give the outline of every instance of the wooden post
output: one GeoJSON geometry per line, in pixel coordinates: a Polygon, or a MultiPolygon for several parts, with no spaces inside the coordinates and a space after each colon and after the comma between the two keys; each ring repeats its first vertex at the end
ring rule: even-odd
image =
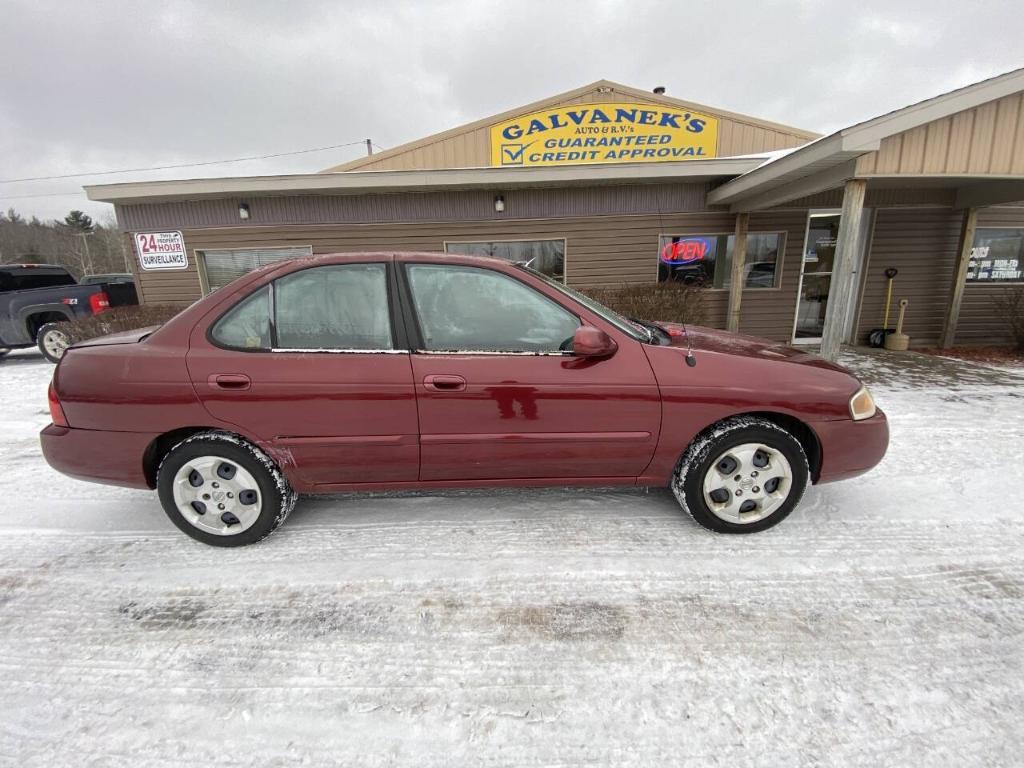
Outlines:
{"type": "Polygon", "coordinates": [[[742,296],[744,285],[744,272],[749,221],[749,213],[743,212],[737,214],[736,219],[731,271],[727,318],[727,331],[734,332],[739,332],[742,296]]]}
{"type": "Polygon", "coordinates": [[[943,331],[940,343],[940,348],[947,349],[953,345],[957,328],[969,262],[976,229],[978,208],[969,208],[964,211],[959,244],[959,254],[954,273],[943,331]]]}
{"type": "Polygon", "coordinates": [[[846,322],[853,296],[853,275],[859,247],[859,239],[866,189],[866,181],[862,179],[851,179],[845,183],[841,215],[820,353],[826,359],[833,360],[837,358],[844,335],[846,322]]]}

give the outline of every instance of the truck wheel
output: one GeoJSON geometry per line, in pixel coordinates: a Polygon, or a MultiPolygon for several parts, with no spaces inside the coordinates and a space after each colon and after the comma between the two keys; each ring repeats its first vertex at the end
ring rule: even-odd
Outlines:
{"type": "Polygon", "coordinates": [[[157,473],[157,489],[164,511],[177,527],[192,538],[211,546],[232,547],[254,543],[268,536],[282,524],[296,503],[297,496],[275,463],[261,449],[234,435],[222,432],[209,431],[196,434],[173,447],[162,460],[157,473]]]}
{"type": "Polygon", "coordinates": [[[39,350],[51,363],[58,363],[71,343],[70,339],[64,329],[64,323],[56,322],[43,325],[37,333],[36,340],[39,350]]]}
{"type": "Polygon", "coordinates": [[[752,533],[772,527],[788,516],[803,495],[809,476],[808,462],[800,442],[786,430],[767,419],[741,416],[721,421],[693,441],[679,461],[672,483],[672,489],[681,506],[702,526],[721,533],[752,533]]]}

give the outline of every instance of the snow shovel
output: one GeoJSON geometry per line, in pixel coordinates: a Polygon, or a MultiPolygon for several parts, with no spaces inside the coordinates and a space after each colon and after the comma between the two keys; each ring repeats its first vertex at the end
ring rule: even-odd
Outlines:
{"type": "Polygon", "coordinates": [[[882,328],[871,329],[868,336],[870,346],[876,348],[881,348],[885,346],[885,341],[887,336],[893,333],[895,329],[888,327],[890,312],[893,282],[898,273],[897,268],[887,268],[884,273],[887,279],[886,303],[883,324],[882,328]]]}

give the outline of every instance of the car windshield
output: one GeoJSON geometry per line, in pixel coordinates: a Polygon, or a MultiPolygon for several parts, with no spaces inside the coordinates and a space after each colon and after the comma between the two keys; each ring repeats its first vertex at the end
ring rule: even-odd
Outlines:
{"type": "Polygon", "coordinates": [[[652,336],[648,329],[639,324],[633,322],[588,296],[529,267],[521,264],[516,266],[521,269],[540,279],[589,309],[600,317],[631,337],[640,341],[652,341],[652,336]]]}

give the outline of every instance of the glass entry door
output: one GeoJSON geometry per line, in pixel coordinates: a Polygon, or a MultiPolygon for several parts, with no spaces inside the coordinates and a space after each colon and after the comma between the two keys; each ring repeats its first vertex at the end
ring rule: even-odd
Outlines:
{"type": "Polygon", "coordinates": [[[793,337],[794,343],[816,343],[821,341],[829,296],[840,221],[840,213],[823,213],[809,215],[805,244],[793,337]]]}

